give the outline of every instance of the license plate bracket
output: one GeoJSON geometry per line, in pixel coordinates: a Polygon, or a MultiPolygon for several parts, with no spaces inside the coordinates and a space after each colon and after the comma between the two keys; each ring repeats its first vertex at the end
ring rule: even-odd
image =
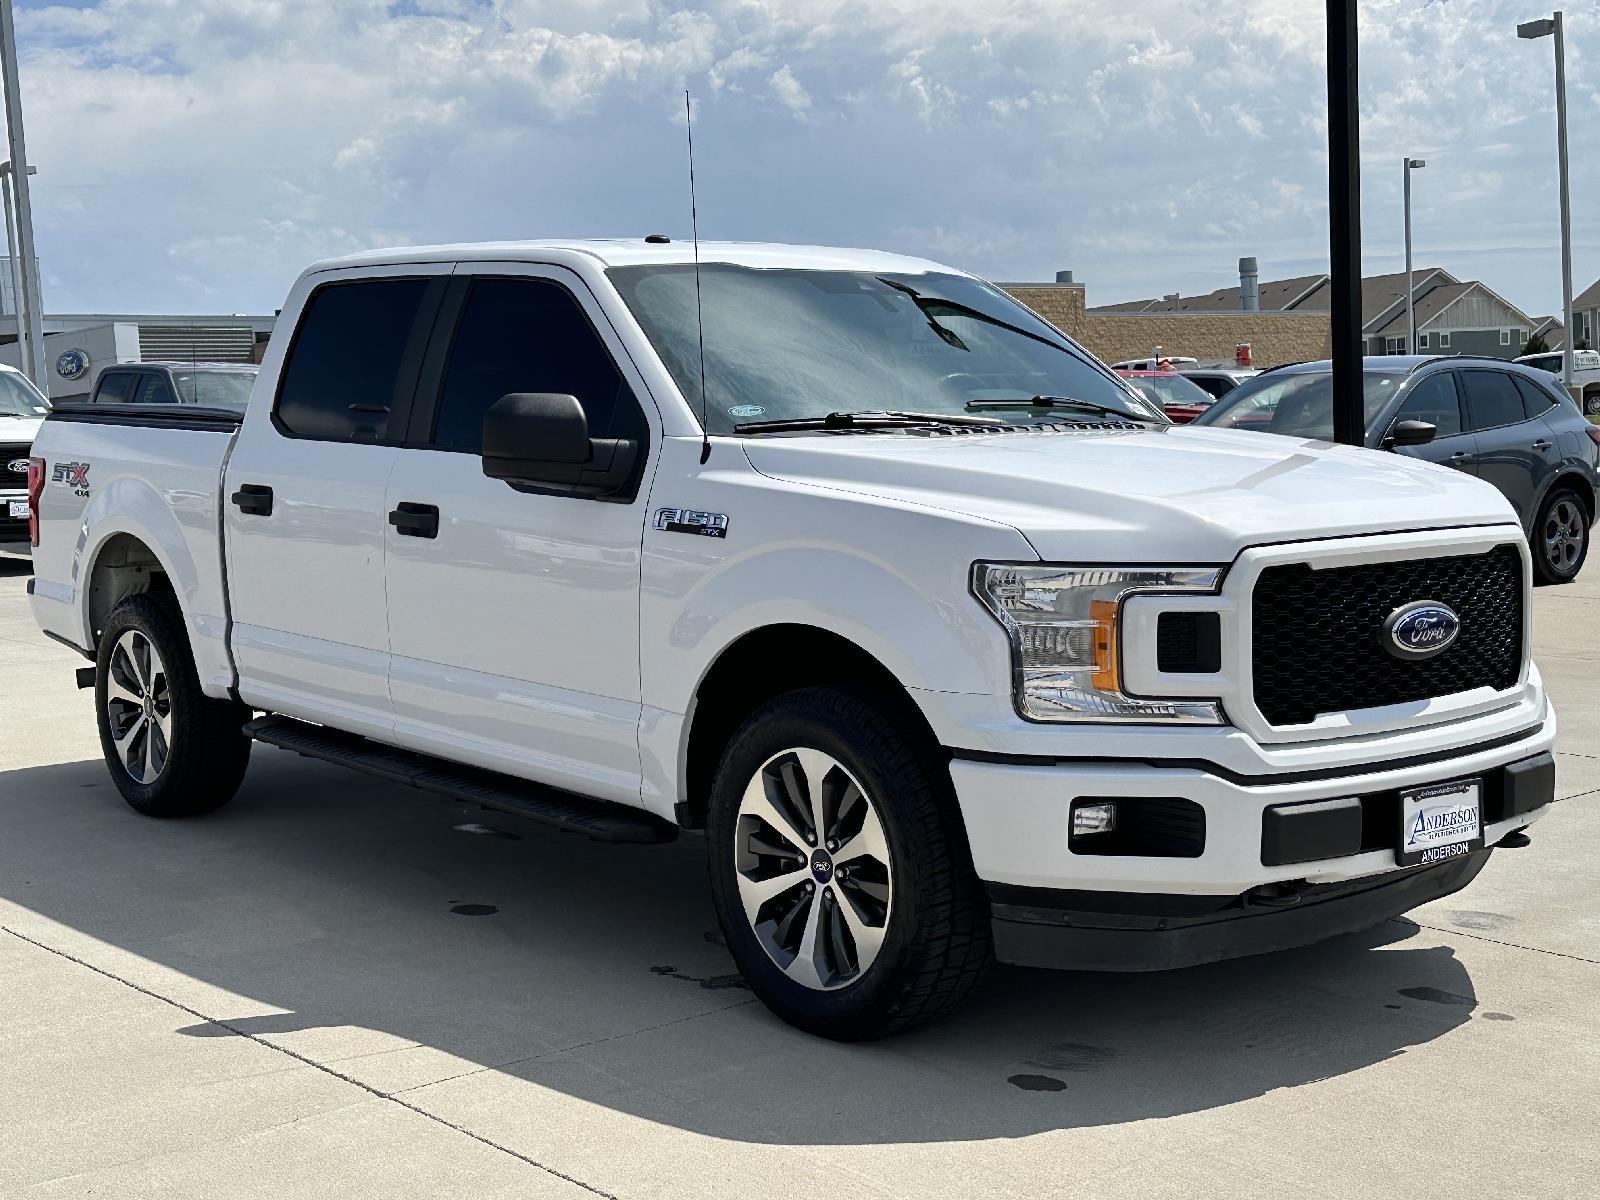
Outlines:
{"type": "Polygon", "coordinates": [[[1482,809],[1482,782],[1479,777],[1455,780],[1402,791],[1400,795],[1400,829],[1396,857],[1400,866],[1410,866],[1437,863],[1481,849],[1485,843],[1482,809]]]}
{"type": "Polygon", "coordinates": [[[8,515],[10,519],[27,519],[29,515],[29,506],[27,500],[9,500],[8,505],[8,515]]]}

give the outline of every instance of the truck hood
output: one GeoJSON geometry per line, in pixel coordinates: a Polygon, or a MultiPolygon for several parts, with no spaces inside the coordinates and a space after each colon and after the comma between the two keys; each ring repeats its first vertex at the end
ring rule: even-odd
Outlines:
{"type": "Polygon", "coordinates": [[[36,437],[43,424],[43,419],[19,418],[0,416],[0,446],[30,445],[36,437]]]}
{"type": "Polygon", "coordinates": [[[1458,471],[1395,454],[1249,431],[1173,426],[1137,430],[1049,431],[943,436],[829,435],[747,440],[743,446],[755,470],[777,479],[925,506],[1010,525],[1024,535],[1046,562],[1227,562],[1248,546],[1279,541],[1518,521],[1508,502],[1491,486],[1458,471]]]}

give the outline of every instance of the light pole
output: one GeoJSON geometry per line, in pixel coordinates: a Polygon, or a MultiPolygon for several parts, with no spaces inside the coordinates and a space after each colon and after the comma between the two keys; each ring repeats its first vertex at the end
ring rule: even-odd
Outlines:
{"type": "Polygon", "coordinates": [[[1557,112],[1563,283],[1563,318],[1566,332],[1563,349],[1563,382],[1569,393],[1573,385],[1573,345],[1575,337],[1572,308],[1572,269],[1565,74],[1563,13],[1558,10],[1549,18],[1523,23],[1517,29],[1519,38],[1531,40],[1554,34],[1555,78],[1557,112]]]}
{"type": "MultiPolygon", "coordinates": [[[[32,379],[44,394],[49,395],[49,369],[45,361],[43,341],[43,316],[33,229],[28,169],[13,169],[9,174],[10,193],[15,207],[16,240],[13,246],[13,255],[20,260],[16,268],[22,291],[17,298],[20,327],[27,341],[27,350],[22,361],[29,364],[32,379]]],[[[26,165],[28,161],[24,145],[21,100],[12,0],[0,0],[0,73],[3,77],[4,100],[10,163],[26,165]]]]}
{"type": "Polygon", "coordinates": [[[1404,230],[1406,285],[1407,341],[1407,354],[1415,354],[1417,350],[1414,315],[1414,298],[1412,242],[1411,185],[1411,172],[1426,166],[1425,160],[1407,157],[1403,161],[1404,195],[1404,230]]]}
{"type": "Polygon", "coordinates": [[[1361,291],[1358,51],[1356,0],[1326,0],[1330,240],[1330,324],[1334,441],[1359,446],[1364,444],[1364,431],[1361,291]]]}

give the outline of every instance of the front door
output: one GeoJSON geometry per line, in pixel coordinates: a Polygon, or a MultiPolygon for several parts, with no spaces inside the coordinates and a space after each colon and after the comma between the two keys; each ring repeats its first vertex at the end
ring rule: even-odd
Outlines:
{"type": "Polygon", "coordinates": [[[1407,420],[1419,420],[1435,425],[1436,433],[1432,441],[1418,445],[1395,447],[1398,453],[1449,466],[1470,474],[1476,473],[1478,452],[1476,437],[1467,429],[1454,371],[1437,371],[1418,380],[1401,403],[1394,417],[1394,423],[1407,420]]]}
{"type": "Polygon", "coordinates": [[[458,264],[424,368],[409,447],[399,450],[385,503],[397,522],[388,535],[387,586],[391,657],[390,684],[398,736],[420,749],[602,798],[637,804],[640,796],[638,615],[641,551],[649,467],[631,503],[606,502],[523,491],[484,475],[480,456],[484,415],[500,396],[520,391],[576,395],[586,411],[591,437],[639,437],[653,447],[658,418],[609,324],[581,280],[560,268],[458,264]]]}
{"type": "MultiPolygon", "coordinates": [[[[284,359],[277,396],[251,406],[228,464],[223,491],[233,651],[241,698],[251,705],[377,737],[389,737],[393,723],[387,680],[389,649],[384,584],[387,484],[395,462],[397,433],[406,425],[420,357],[451,268],[445,264],[374,276],[368,267],[359,281],[330,277],[310,291],[284,359]]],[[[261,377],[263,385],[274,376],[270,359],[261,377]]]]}

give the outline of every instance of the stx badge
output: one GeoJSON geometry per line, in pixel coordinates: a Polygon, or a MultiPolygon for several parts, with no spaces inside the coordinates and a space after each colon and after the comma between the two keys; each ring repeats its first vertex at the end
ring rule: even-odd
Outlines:
{"type": "Polygon", "coordinates": [[[91,463],[56,463],[52,472],[52,482],[66,485],[72,488],[77,495],[86,497],[89,493],[89,474],[91,463]]]}

